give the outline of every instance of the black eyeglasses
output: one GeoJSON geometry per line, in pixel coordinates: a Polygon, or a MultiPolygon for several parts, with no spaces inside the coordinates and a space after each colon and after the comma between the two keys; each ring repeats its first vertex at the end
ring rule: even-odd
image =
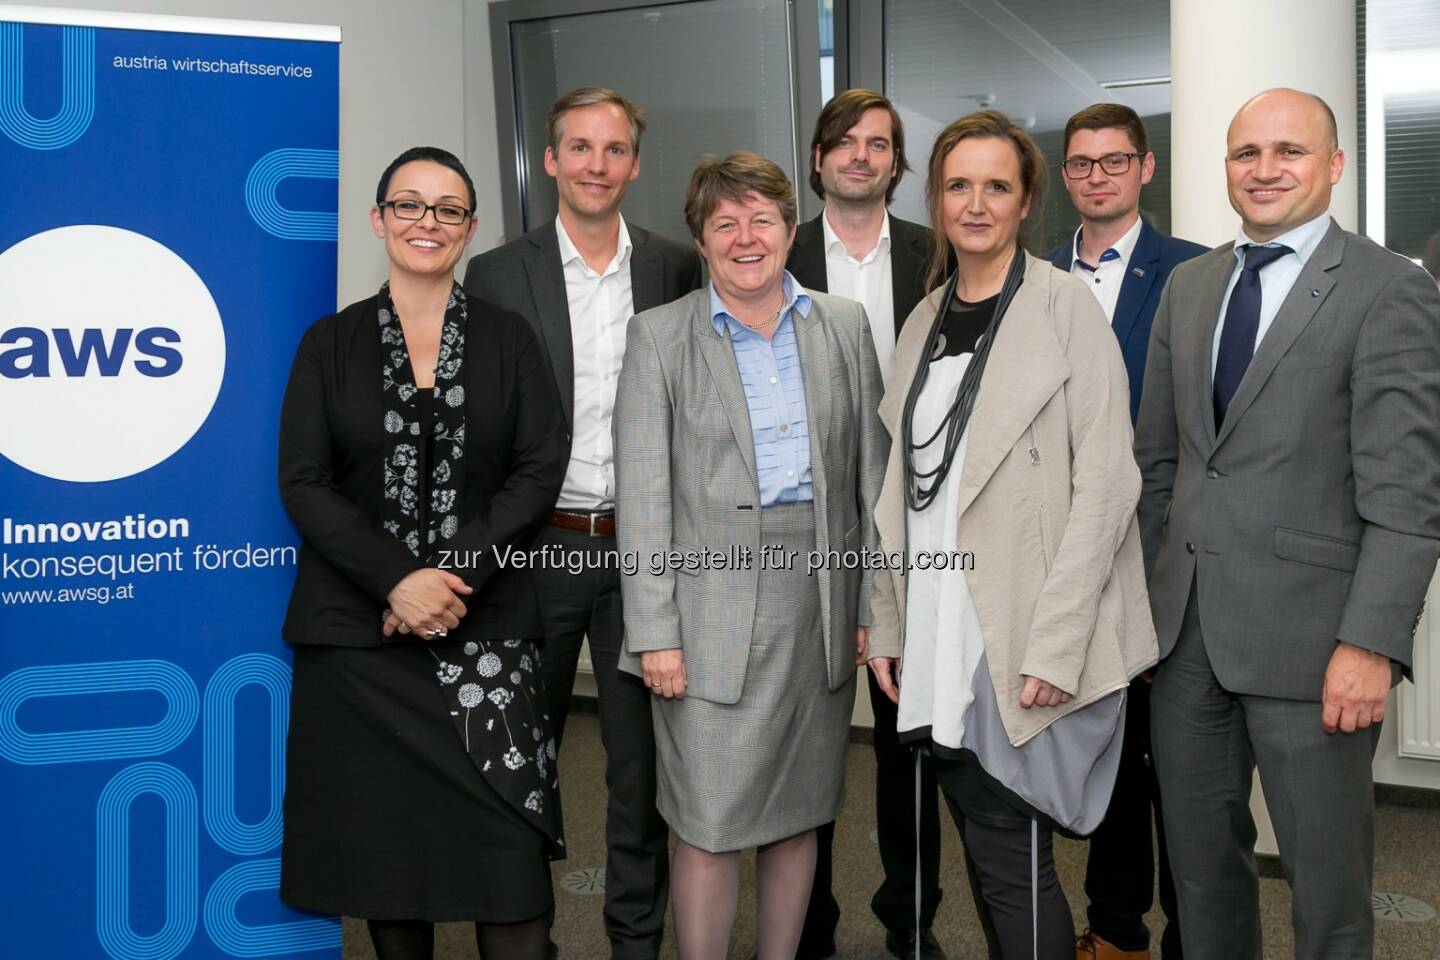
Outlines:
{"type": "Polygon", "coordinates": [[[472,213],[464,207],[453,204],[426,204],[416,199],[403,198],[384,201],[379,204],[381,208],[388,206],[398,219],[413,221],[422,220],[427,212],[433,211],[434,218],[439,224],[454,225],[464,224],[472,213]]]}
{"type": "Polygon", "coordinates": [[[1060,165],[1067,179],[1083,179],[1090,176],[1094,165],[1098,163],[1103,172],[1110,175],[1119,175],[1127,172],[1130,168],[1132,159],[1142,155],[1136,152],[1114,152],[1098,158],[1076,157],[1068,159],[1060,165]]]}

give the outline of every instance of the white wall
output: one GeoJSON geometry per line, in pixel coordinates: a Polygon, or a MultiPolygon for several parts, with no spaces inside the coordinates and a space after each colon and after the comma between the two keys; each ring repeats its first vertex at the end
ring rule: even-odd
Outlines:
{"type": "MultiPolygon", "coordinates": [[[[408,0],[403,4],[382,0],[96,0],[29,0],[28,5],[216,18],[333,25],[341,27],[339,225],[338,304],[343,305],[374,293],[385,276],[386,259],[382,246],[371,232],[368,215],[379,175],[394,156],[411,145],[431,144],[464,154],[465,83],[462,0],[408,0]],[[394,49],[401,31],[409,38],[407,51],[394,49]]],[[[494,223],[498,224],[498,184],[490,184],[485,197],[495,208],[494,223]]],[[[477,95],[488,99],[493,126],[493,83],[477,95]]],[[[484,67],[488,78],[488,41],[484,67]]],[[[492,158],[480,169],[489,171],[492,158]]]]}
{"type": "Polygon", "coordinates": [[[496,133],[496,111],[488,7],[493,0],[462,0],[464,25],[464,93],[463,115],[465,136],[465,162],[476,184],[478,224],[470,252],[482,252],[499,244],[504,236],[499,164],[513,159],[500,157],[496,133]]]}
{"type": "Polygon", "coordinates": [[[1341,147],[1347,159],[1345,174],[1332,193],[1331,213],[1344,229],[1358,229],[1358,156],[1355,0],[1171,0],[1172,228],[1175,235],[1214,246],[1234,238],[1240,222],[1228,203],[1223,159],[1229,122],[1242,104],[1254,94],[1278,86],[1291,86],[1323,97],[1335,112],[1341,147]],[[1244,22],[1243,31],[1232,27],[1244,22]]]}

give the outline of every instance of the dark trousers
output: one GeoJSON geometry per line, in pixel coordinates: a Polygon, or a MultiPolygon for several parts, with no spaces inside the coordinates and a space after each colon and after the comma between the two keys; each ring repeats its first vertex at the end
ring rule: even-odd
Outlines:
{"type": "MultiPolygon", "coordinates": [[[[868,687],[874,719],[874,749],[876,760],[876,826],[884,879],[871,900],[872,911],[887,929],[899,932],[913,929],[915,921],[915,801],[913,751],[899,743],[896,730],[898,709],[881,690],[867,668],[868,687]]],[[[832,890],[832,854],[834,823],[817,828],[817,868],[797,960],[815,960],[835,953],[835,935],[840,912],[832,890]]],[[[921,809],[921,926],[931,926],[943,893],[939,886],[940,838],[937,788],[927,755],[922,770],[921,809]]]]}
{"type": "Polygon", "coordinates": [[[541,654],[551,720],[558,746],[564,731],[582,640],[588,637],[598,694],[600,729],[605,752],[607,786],[605,923],[615,957],[621,960],[652,960],[660,951],[668,889],[668,826],[656,809],[656,765],[650,695],[639,678],[618,670],[623,630],[619,571],[602,568],[605,553],[615,551],[615,539],[548,527],[536,546],[591,552],[583,571],[539,569],[534,574],[541,600],[547,638],[541,654]]]}
{"type": "Polygon", "coordinates": [[[1055,871],[1051,829],[1039,825],[1033,835],[1029,824],[1017,827],[999,827],[966,816],[958,804],[947,794],[945,800],[963,840],[967,875],[991,960],[1073,960],[1075,953],[1075,933],[1069,907],[1055,871]],[[1036,873],[1032,884],[1032,855],[1036,873]]]}
{"type": "Polygon", "coordinates": [[[1324,734],[1320,703],[1229,692],[1214,677],[1193,592],[1176,646],[1157,670],[1153,687],[1152,732],[1170,856],[1174,871],[1185,954],[1191,960],[1262,960],[1258,870],[1254,850],[1257,832],[1249,806],[1253,776],[1257,766],[1276,833],[1281,862],[1291,887],[1296,960],[1368,960],[1373,954],[1374,919],[1371,906],[1374,848],[1373,756],[1381,725],[1351,734],[1324,734]]]}
{"type": "Polygon", "coordinates": [[[1167,960],[1181,960],[1182,952],[1174,885],[1165,843],[1158,781],[1151,758],[1150,717],[1151,683],[1139,678],[1130,684],[1121,757],[1112,798],[1102,825],[1091,835],[1085,883],[1089,929],[1124,951],[1141,951],[1150,949],[1150,933],[1143,919],[1153,904],[1156,868],[1152,838],[1152,814],[1159,842],[1158,870],[1160,902],[1167,921],[1161,939],[1161,955],[1167,960]]]}

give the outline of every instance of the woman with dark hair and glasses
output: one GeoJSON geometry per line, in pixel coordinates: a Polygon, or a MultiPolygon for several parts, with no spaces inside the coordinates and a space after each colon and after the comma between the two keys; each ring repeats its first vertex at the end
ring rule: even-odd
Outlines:
{"type": "Polygon", "coordinates": [[[538,960],[546,955],[552,898],[547,862],[563,851],[554,753],[535,643],[542,634],[536,593],[524,567],[500,562],[510,548],[525,550],[551,511],[564,475],[568,452],[556,388],[525,320],[466,297],[452,273],[475,228],[473,183],[458,159],[444,150],[419,146],[400,155],[381,176],[370,220],[389,257],[388,279],[378,293],[314,324],[299,344],[281,415],[279,478],[282,500],[303,538],[297,576],[283,631],[294,650],[280,897],[295,906],[367,919],[379,960],[430,958],[435,921],[473,921],[484,960],[538,960]]]}
{"type": "Polygon", "coordinates": [[[964,842],[968,872],[992,958],[1074,960],[1075,937],[1069,908],[1054,872],[1051,831],[1090,832],[1107,808],[1118,764],[1128,681],[1157,661],[1135,516],[1141,480],[1133,457],[1126,368],[1103,312],[1081,282],[1022,251],[1018,240],[1023,219],[1039,202],[1046,163],[1032,139],[1000,113],[985,111],[957,120],[939,135],[930,158],[927,193],[937,252],[930,274],[936,282],[952,249],[957,270],[911,312],[896,347],[891,382],[878,412],[893,441],[875,521],[883,550],[907,556],[911,569],[877,572],[871,602],[870,665],[881,688],[898,704],[898,736],[933,754],[935,773],[964,842]]]}

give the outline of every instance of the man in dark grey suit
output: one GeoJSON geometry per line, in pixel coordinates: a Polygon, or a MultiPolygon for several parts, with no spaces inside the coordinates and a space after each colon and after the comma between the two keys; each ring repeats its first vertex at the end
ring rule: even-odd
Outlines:
{"type": "Polygon", "coordinates": [[[588,636],[597,688],[608,785],[605,923],[615,959],[650,960],[659,954],[668,886],[668,827],[655,808],[656,780],[650,696],[640,679],[618,670],[623,634],[619,572],[615,565],[614,470],[611,422],[628,321],[634,314],[669,302],[700,286],[698,253],[624,221],[619,206],[629,183],[639,175],[639,145],[644,126],[639,110],[621,95],[605,88],[580,88],[559,98],[550,112],[544,168],[556,181],[560,207],[556,219],[499,248],[472,258],[463,284],[468,294],[524,316],[536,331],[555,376],[570,433],[571,456],[559,502],[537,546],[558,562],[535,570],[546,634],[541,654],[550,716],[558,745],[563,732],[582,640],[588,636]],[[567,560],[584,557],[579,569],[567,560]]]}
{"type": "Polygon", "coordinates": [[[1272,90],[1247,101],[1229,126],[1226,162],[1230,201],[1243,220],[1238,240],[1175,268],[1155,317],[1135,446],[1144,479],[1140,515],[1161,657],[1152,692],[1152,729],[1186,960],[1260,960],[1261,950],[1254,823],[1247,805],[1257,765],[1292,890],[1297,959],[1369,958],[1372,954],[1373,797],[1371,763],[1390,688],[1411,665],[1413,630],[1440,551],[1440,292],[1420,267],[1338,227],[1327,215],[1332,187],[1344,170],[1333,115],[1322,100],[1293,90],[1272,90]]]}
{"type": "MultiPolygon", "coordinates": [[[[882,377],[888,380],[895,343],[909,313],[926,293],[925,276],[933,248],[932,229],[890,215],[887,208],[906,169],[903,123],[889,99],[874,91],[854,87],[834,96],[819,113],[811,143],[811,187],[827,204],[820,215],[799,226],[785,266],[809,290],[835,294],[864,304],[882,377]]],[[[896,957],[913,958],[915,948],[916,800],[912,751],[900,744],[896,732],[897,709],[866,670],[874,723],[873,743],[876,760],[876,828],[884,880],[871,899],[871,909],[887,929],[886,949],[896,957]]],[[[841,913],[832,889],[834,825],[818,827],[816,873],[797,960],[826,960],[836,954],[835,934],[841,913]]],[[[944,960],[945,955],[930,929],[942,895],[939,885],[940,832],[936,783],[927,761],[921,788],[920,873],[922,882],[920,920],[923,960],[944,960]]]]}

